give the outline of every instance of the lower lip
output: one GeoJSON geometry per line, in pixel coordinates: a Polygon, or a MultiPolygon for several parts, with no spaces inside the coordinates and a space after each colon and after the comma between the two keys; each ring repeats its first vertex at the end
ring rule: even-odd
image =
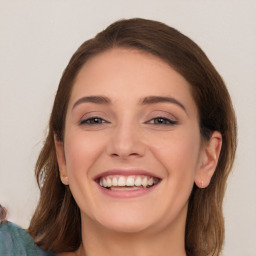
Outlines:
{"type": "Polygon", "coordinates": [[[141,188],[134,190],[116,190],[106,189],[102,187],[97,183],[97,187],[98,186],[100,191],[106,195],[111,197],[120,198],[130,198],[139,197],[147,194],[152,192],[159,184],[160,182],[149,188],[141,188]]]}

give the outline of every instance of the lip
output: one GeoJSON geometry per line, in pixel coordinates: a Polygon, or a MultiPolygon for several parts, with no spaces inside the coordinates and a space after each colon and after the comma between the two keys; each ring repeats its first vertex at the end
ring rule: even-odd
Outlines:
{"type": "Polygon", "coordinates": [[[97,175],[93,178],[96,181],[102,177],[113,175],[127,176],[131,176],[134,175],[134,176],[138,175],[145,176],[149,176],[160,179],[161,180],[162,178],[158,176],[157,177],[154,173],[139,169],[111,169],[113,170],[108,170],[97,175]]]}
{"type": "Polygon", "coordinates": [[[149,194],[155,190],[161,182],[162,178],[161,178],[150,172],[144,170],[136,169],[111,169],[113,170],[108,170],[99,174],[94,177],[94,180],[100,192],[107,196],[111,197],[124,199],[127,198],[133,198],[138,197],[149,194]],[[98,182],[101,177],[110,176],[112,175],[116,175],[125,176],[136,175],[149,176],[160,179],[160,182],[149,188],[140,188],[136,190],[113,190],[107,189],[101,186],[100,186],[99,182],[98,182]]]}
{"type": "Polygon", "coordinates": [[[160,180],[160,182],[149,188],[140,188],[136,190],[112,190],[106,189],[102,187],[96,182],[97,186],[101,193],[102,193],[105,195],[116,198],[123,198],[121,199],[129,198],[133,198],[145,195],[150,193],[156,189],[161,182],[160,180]]]}

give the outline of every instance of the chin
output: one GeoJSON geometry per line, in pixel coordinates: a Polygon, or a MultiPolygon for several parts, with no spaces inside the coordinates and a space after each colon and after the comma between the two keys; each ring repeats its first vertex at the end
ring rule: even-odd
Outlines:
{"type": "Polygon", "coordinates": [[[118,213],[114,213],[110,211],[107,215],[102,216],[98,216],[98,220],[96,219],[97,222],[103,227],[109,230],[122,233],[134,233],[141,232],[149,228],[155,222],[157,222],[152,219],[152,216],[148,216],[149,215],[144,212],[134,211],[119,211],[118,213]],[[145,216],[147,216],[148,217],[146,219],[145,216]]]}
{"type": "Polygon", "coordinates": [[[105,228],[114,232],[123,233],[138,233],[146,230],[151,225],[144,223],[138,223],[138,221],[128,221],[124,220],[122,221],[109,221],[105,223],[101,223],[101,225],[105,228]]]}

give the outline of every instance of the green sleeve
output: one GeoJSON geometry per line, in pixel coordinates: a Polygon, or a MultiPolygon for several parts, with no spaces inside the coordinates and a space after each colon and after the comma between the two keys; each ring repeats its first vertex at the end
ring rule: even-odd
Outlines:
{"type": "Polygon", "coordinates": [[[49,252],[47,252],[43,250],[35,244],[31,236],[25,230],[18,226],[10,222],[7,221],[0,224],[0,255],[7,256],[53,256],[53,254],[49,252]]]}

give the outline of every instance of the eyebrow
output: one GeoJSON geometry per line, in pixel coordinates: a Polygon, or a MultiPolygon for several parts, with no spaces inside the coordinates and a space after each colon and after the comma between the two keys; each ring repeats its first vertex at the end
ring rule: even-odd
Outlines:
{"type": "MultiPolygon", "coordinates": [[[[143,105],[147,105],[161,103],[170,103],[178,105],[180,107],[187,113],[185,106],[179,101],[176,99],[172,97],[154,96],[149,96],[144,98],[143,97],[141,104],[143,105]]],[[[102,96],[87,96],[79,99],[75,102],[72,108],[72,110],[78,105],[84,103],[106,104],[109,105],[111,104],[111,100],[109,98],[102,96]]]]}
{"type": "Polygon", "coordinates": [[[88,97],[83,97],[77,100],[74,104],[72,108],[72,110],[78,105],[82,103],[88,103],[105,104],[110,104],[111,102],[109,98],[101,96],[86,96],[88,97]]]}
{"type": "Polygon", "coordinates": [[[153,104],[160,103],[172,103],[178,105],[180,107],[187,113],[185,106],[179,101],[176,99],[172,97],[153,96],[149,96],[145,98],[144,98],[142,102],[143,105],[153,104]]]}

